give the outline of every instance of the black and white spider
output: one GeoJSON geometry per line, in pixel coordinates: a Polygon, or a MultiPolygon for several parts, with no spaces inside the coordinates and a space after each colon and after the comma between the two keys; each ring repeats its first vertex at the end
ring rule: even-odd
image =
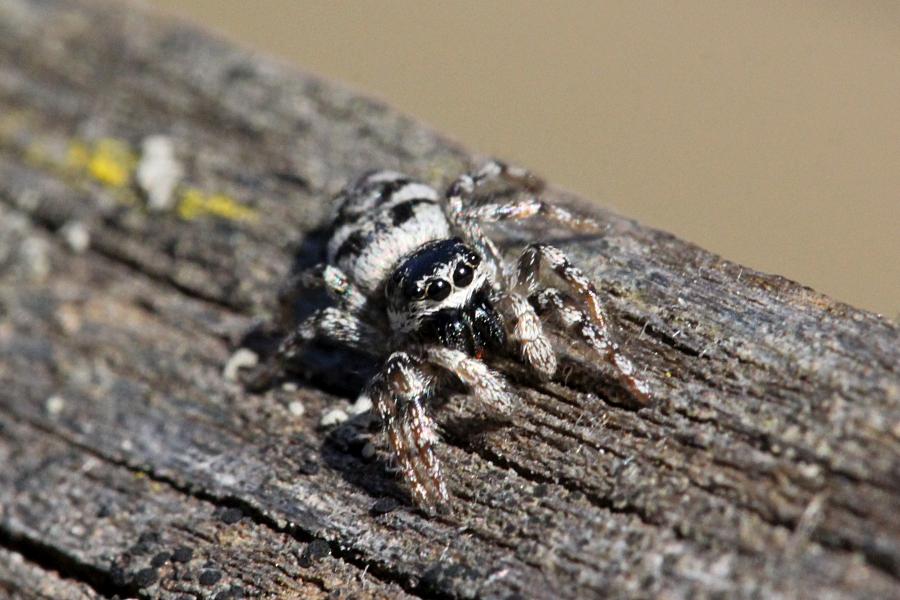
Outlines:
{"type": "Polygon", "coordinates": [[[555,247],[540,243],[527,246],[515,265],[506,265],[494,243],[482,232],[481,223],[526,219],[538,215],[575,230],[599,231],[598,223],[544,202],[533,195],[542,184],[526,171],[492,161],[475,173],[463,175],[450,185],[442,199],[433,188],[391,170],[366,173],[337,196],[326,263],[296,278],[300,285],[324,285],[336,305],[315,312],[282,341],[274,363],[276,370],[315,338],[350,346],[384,363],[379,373],[369,381],[360,402],[372,402],[379,415],[394,455],[418,505],[427,509],[446,506],[450,498],[433,447],[437,440],[435,425],[428,414],[429,399],[444,380],[455,379],[497,410],[510,411],[514,401],[505,378],[483,360],[495,356],[513,356],[541,379],[550,379],[557,370],[557,359],[540,316],[589,345],[600,357],[614,366],[622,383],[633,395],[647,399],[650,392],[611,337],[595,286],[555,247]],[[528,191],[527,199],[474,202],[477,187],[501,178],[528,191]],[[544,264],[566,285],[568,294],[539,284],[539,269],[544,264]]]}

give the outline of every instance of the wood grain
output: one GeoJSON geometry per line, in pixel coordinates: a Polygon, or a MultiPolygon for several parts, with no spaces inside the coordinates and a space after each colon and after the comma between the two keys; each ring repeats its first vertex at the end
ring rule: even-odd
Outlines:
{"type": "MultiPolygon", "coordinates": [[[[542,385],[513,376],[522,401],[509,423],[494,423],[475,399],[456,395],[435,411],[445,442],[438,451],[447,468],[456,510],[448,517],[430,518],[413,510],[387,463],[376,425],[362,417],[336,428],[319,428],[321,414],[352,399],[368,368],[333,350],[316,350],[291,386],[253,394],[222,376],[225,363],[241,344],[264,351],[272,344],[278,286],[296,265],[316,262],[321,252],[320,228],[332,195],[350,178],[366,169],[391,166],[441,186],[479,158],[381,104],[124,3],[8,0],[0,5],[0,589],[29,589],[40,598],[34,573],[51,572],[70,597],[123,596],[158,597],[404,597],[897,597],[900,593],[900,335],[893,322],[832,300],[786,279],[753,271],[597,207],[589,209],[607,227],[604,236],[573,238],[542,224],[497,232],[510,253],[530,239],[554,240],[597,280],[624,348],[653,390],[653,403],[639,406],[616,388],[611,373],[559,339],[567,355],[557,381],[542,385]],[[133,180],[144,139],[159,133],[171,138],[186,172],[170,210],[151,211],[133,180]],[[89,245],[83,249],[73,231],[88,232],[89,245]]],[[[586,208],[585,202],[551,189],[548,198],[586,208]]],[[[298,312],[316,300],[300,298],[298,312]]]]}

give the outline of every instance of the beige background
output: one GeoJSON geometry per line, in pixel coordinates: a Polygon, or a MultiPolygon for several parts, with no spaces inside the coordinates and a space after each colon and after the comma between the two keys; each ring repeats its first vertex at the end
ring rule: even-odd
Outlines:
{"type": "Polygon", "coordinates": [[[527,165],[553,181],[651,225],[666,229],[732,259],[765,271],[780,273],[851,303],[897,318],[900,313],[900,2],[464,2],[302,2],[295,0],[152,0],[157,6],[223,32],[229,37],[386,100],[476,149],[527,165]]]}

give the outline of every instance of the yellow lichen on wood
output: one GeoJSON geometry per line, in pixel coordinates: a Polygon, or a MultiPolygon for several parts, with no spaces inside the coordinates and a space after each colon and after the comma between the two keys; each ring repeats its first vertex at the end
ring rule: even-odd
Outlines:
{"type": "Polygon", "coordinates": [[[137,158],[126,142],[110,138],[104,138],[92,144],[79,140],[69,141],[65,156],[52,165],[56,170],[60,170],[72,178],[82,178],[86,176],[110,189],[117,202],[126,205],[133,206],[139,204],[139,198],[130,185],[137,162],[137,158]]]}
{"type": "MultiPolygon", "coordinates": [[[[26,137],[27,142],[18,144],[13,141],[20,133],[29,129],[29,116],[24,113],[0,115],[0,142],[11,142],[31,165],[76,179],[88,178],[108,188],[116,200],[122,204],[134,206],[140,203],[140,197],[133,186],[139,158],[128,142],[121,139],[106,137],[93,142],[77,139],[57,139],[58,144],[26,137]]],[[[178,192],[179,199],[175,209],[177,215],[184,220],[193,220],[204,217],[215,217],[232,221],[256,221],[259,214],[253,209],[243,205],[228,195],[217,193],[207,193],[192,187],[187,187],[178,192]]]]}
{"type": "Polygon", "coordinates": [[[105,138],[98,141],[94,146],[86,167],[89,174],[96,180],[111,187],[120,188],[129,184],[137,164],[137,158],[126,143],[120,140],[109,138],[105,138]]]}
{"type": "Polygon", "coordinates": [[[213,216],[234,221],[255,221],[258,217],[257,213],[252,209],[242,205],[230,197],[222,194],[214,194],[208,195],[195,188],[186,188],[183,192],[176,208],[177,213],[182,219],[191,220],[206,216],[213,216]]]}

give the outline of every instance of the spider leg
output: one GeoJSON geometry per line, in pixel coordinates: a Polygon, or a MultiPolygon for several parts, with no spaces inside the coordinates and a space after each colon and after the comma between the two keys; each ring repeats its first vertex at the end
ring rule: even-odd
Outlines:
{"type": "Polygon", "coordinates": [[[595,220],[588,217],[574,214],[568,210],[535,197],[526,198],[504,202],[497,202],[483,203],[466,207],[462,209],[461,219],[472,220],[483,222],[497,222],[511,220],[524,220],[540,215],[553,222],[575,232],[590,233],[602,233],[606,228],[595,220]]]}
{"type": "Polygon", "coordinates": [[[516,288],[520,290],[536,291],[541,262],[546,262],[550,267],[569,288],[584,309],[576,308],[565,302],[561,294],[556,290],[549,288],[532,295],[542,310],[548,310],[565,328],[569,329],[589,344],[597,353],[614,366],[627,389],[638,398],[648,402],[650,398],[649,389],[645,383],[634,377],[635,367],[620,351],[617,343],[612,339],[596,288],[581,270],[571,264],[563,252],[552,246],[544,244],[532,244],[524,250],[519,260],[516,288]]]}
{"type": "Polygon", "coordinates": [[[504,378],[481,361],[457,350],[441,346],[431,346],[425,349],[425,356],[429,364],[435,365],[455,376],[480,399],[486,401],[492,408],[504,414],[509,414],[514,404],[515,398],[510,392],[504,378]]]}
{"type": "Polygon", "coordinates": [[[478,171],[461,175],[449,186],[447,194],[448,198],[459,198],[459,202],[466,202],[472,197],[477,187],[498,180],[504,180],[520,188],[533,192],[538,192],[542,190],[545,184],[539,177],[522,167],[512,166],[496,160],[491,160],[484,164],[478,171]]]}
{"type": "Polygon", "coordinates": [[[494,242],[484,234],[480,223],[493,223],[511,220],[524,220],[540,215],[555,223],[577,232],[590,233],[602,233],[606,228],[594,219],[578,215],[534,196],[504,202],[472,203],[477,189],[489,182],[502,179],[530,192],[539,192],[543,187],[543,182],[525,169],[509,166],[497,161],[490,161],[475,173],[462,175],[449,186],[446,192],[446,214],[453,228],[461,234],[487,261],[498,283],[512,283],[511,278],[504,272],[502,256],[494,242]]]}
{"type": "Polygon", "coordinates": [[[570,263],[568,259],[562,251],[551,245],[540,243],[533,243],[524,249],[518,261],[517,266],[515,289],[530,293],[537,290],[541,264],[545,262],[569,288],[587,309],[592,321],[603,330],[607,329],[605,317],[602,310],[598,292],[592,282],[584,275],[582,271],[570,263]]]}
{"type": "Polygon", "coordinates": [[[541,379],[548,380],[555,374],[557,366],[557,359],[549,339],[544,332],[540,318],[525,296],[516,291],[499,293],[496,305],[504,315],[510,315],[506,320],[510,324],[509,338],[516,345],[521,357],[541,379]]]}
{"type": "Polygon", "coordinates": [[[389,357],[380,373],[375,376],[368,386],[368,393],[379,413],[391,448],[401,470],[411,490],[414,501],[421,507],[432,508],[446,506],[449,498],[439,462],[432,448],[437,439],[434,423],[425,411],[424,404],[434,383],[417,365],[411,356],[403,352],[396,352],[389,357]]]}
{"type": "Polygon", "coordinates": [[[506,281],[503,265],[502,256],[494,242],[484,234],[476,218],[466,212],[478,187],[495,180],[502,179],[530,191],[538,191],[543,188],[543,181],[524,169],[506,165],[498,161],[490,161],[474,173],[460,175],[448,188],[446,194],[446,215],[452,227],[464,237],[486,261],[492,270],[496,282],[506,281]]]}
{"type": "Polygon", "coordinates": [[[351,314],[360,314],[366,310],[368,302],[365,296],[349,279],[340,269],[334,266],[321,263],[293,275],[278,289],[277,297],[282,313],[282,322],[289,323],[293,320],[288,317],[292,311],[292,304],[294,300],[302,290],[324,287],[330,297],[336,302],[338,307],[351,314]]]}
{"type": "Polygon", "coordinates": [[[536,293],[533,297],[541,310],[547,312],[565,329],[576,335],[615,368],[622,384],[635,398],[647,403],[651,400],[650,390],[646,383],[635,375],[636,370],[633,364],[620,350],[617,344],[608,336],[608,332],[597,325],[587,313],[569,303],[557,289],[549,288],[536,293]]]}
{"type": "Polygon", "coordinates": [[[544,182],[525,169],[507,165],[498,161],[490,161],[474,174],[463,174],[448,188],[447,197],[452,212],[457,213],[460,220],[474,220],[484,222],[495,222],[507,220],[524,220],[540,214],[552,221],[575,231],[590,233],[598,233],[604,229],[598,222],[587,217],[575,215],[569,211],[533,196],[521,200],[473,205],[472,200],[478,187],[495,180],[502,179],[530,192],[539,192],[544,188],[544,182]]]}
{"type": "Polygon", "coordinates": [[[361,320],[358,316],[334,307],[328,307],[315,312],[296,327],[281,342],[273,357],[244,378],[246,384],[252,389],[262,389],[266,387],[285,370],[284,366],[295,359],[307,344],[315,339],[319,339],[356,350],[374,356],[382,356],[384,336],[375,328],[361,320]]]}
{"type": "Polygon", "coordinates": [[[383,352],[384,335],[375,328],[362,320],[356,315],[334,307],[328,307],[316,311],[304,321],[282,341],[277,354],[289,360],[294,357],[300,348],[314,339],[318,339],[374,356],[381,356],[383,352]]]}

